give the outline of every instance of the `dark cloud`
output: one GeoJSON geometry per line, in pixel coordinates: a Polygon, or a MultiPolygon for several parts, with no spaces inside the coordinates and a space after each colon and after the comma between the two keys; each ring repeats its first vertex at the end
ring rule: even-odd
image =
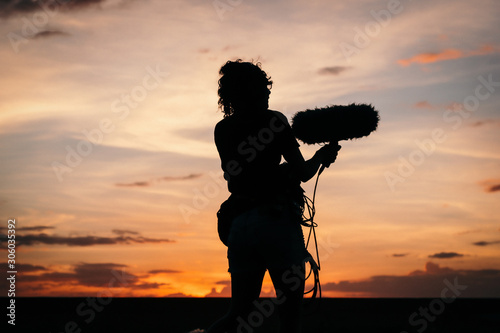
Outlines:
{"type": "Polygon", "coordinates": [[[117,234],[121,236],[126,234],[139,235],[139,232],[127,230],[117,229],[113,229],[112,232],[113,233],[117,234]]]}
{"type": "Polygon", "coordinates": [[[229,297],[231,296],[230,287],[230,281],[228,280],[222,280],[224,281],[220,281],[216,282],[216,285],[222,285],[224,286],[220,292],[218,292],[217,293],[216,288],[212,288],[210,293],[206,294],[205,297],[229,297]]]}
{"type": "Polygon", "coordinates": [[[463,257],[464,255],[459,253],[453,252],[439,252],[441,253],[437,253],[428,256],[429,258],[446,259],[452,258],[463,257]]]}
{"type": "Polygon", "coordinates": [[[24,273],[33,272],[44,271],[48,270],[45,267],[37,265],[27,264],[24,263],[17,265],[17,270],[24,273]]]}
{"type": "MultiPolygon", "coordinates": [[[[108,291],[112,296],[130,296],[134,290],[138,290],[157,289],[170,284],[151,281],[143,281],[143,277],[135,275],[127,271],[128,266],[123,264],[115,263],[80,263],[73,266],[70,271],[48,271],[42,267],[44,271],[42,274],[23,274],[22,278],[18,280],[19,288],[23,292],[30,292],[42,295],[49,295],[54,286],[69,286],[76,287],[80,286],[102,288],[108,291]]],[[[87,291],[72,290],[70,296],[86,297],[92,294],[87,291]]],[[[53,293],[52,296],[68,296],[64,291],[53,293]]],[[[40,266],[32,266],[34,272],[40,266]]],[[[3,285],[0,285],[1,292],[3,285]]],[[[21,267],[21,271],[24,272],[21,267]]]]}
{"type": "Polygon", "coordinates": [[[150,186],[150,182],[144,181],[137,181],[139,182],[127,183],[117,183],[116,186],[121,187],[145,187],[150,186]]]}
{"type": "Polygon", "coordinates": [[[127,266],[126,265],[110,263],[82,263],[74,266],[74,277],[80,285],[100,287],[120,287],[120,283],[111,284],[110,283],[113,279],[117,279],[116,275],[125,274],[124,280],[121,284],[126,285],[137,282],[138,277],[124,271],[127,266]]]}
{"type": "MultiPolygon", "coordinates": [[[[41,271],[45,271],[48,269],[42,266],[24,263],[20,264],[16,264],[16,270],[21,273],[28,273],[41,271]]],[[[7,268],[7,263],[1,263],[0,266],[3,272],[7,271],[11,270],[7,268]]]]}
{"type": "Polygon", "coordinates": [[[126,265],[111,263],[81,263],[73,266],[73,272],[50,272],[37,275],[24,275],[21,282],[40,282],[61,284],[66,283],[70,283],[74,285],[80,285],[94,287],[100,287],[113,288],[128,287],[137,283],[139,279],[138,277],[125,271],[126,265]]]}
{"type": "Polygon", "coordinates": [[[69,34],[65,32],[57,30],[47,30],[39,32],[32,36],[33,39],[38,39],[51,37],[56,36],[69,36],[69,34]]]}
{"type": "Polygon", "coordinates": [[[42,11],[50,13],[58,11],[62,11],[77,10],[98,5],[107,1],[108,0],[46,0],[42,1],[24,0],[5,0],[0,2],[0,17],[8,17],[18,15],[28,14],[42,11]]]}
{"type": "Polygon", "coordinates": [[[491,242],[484,241],[480,241],[473,243],[473,245],[480,246],[486,246],[496,244],[500,244],[500,240],[496,241],[489,241],[491,242]]]}
{"type": "Polygon", "coordinates": [[[129,183],[117,183],[116,186],[121,187],[145,187],[153,185],[155,183],[173,181],[179,181],[195,179],[200,177],[204,174],[199,173],[197,174],[191,174],[184,176],[166,176],[158,178],[148,181],[140,181],[129,183]]]}
{"type": "Polygon", "coordinates": [[[181,271],[166,269],[162,269],[164,270],[152,270],[147,273],[149,274],[168,274],[181,273],[181,271]]]}
{"type": "Polygon", "coordinates": [[[133,289],[157,289],[164,285],[168,285],[169,284],[161,283],[140,283],[142,284],[137,284],[132,286],[133,289]]]}
{"type": "Polygon", "coordinates": [[[500,179],[487,179],[480,182],[479,183],[483,188],[486,193],[492,193],[500,191],[500,179]]]}
{"type": "Polygon", "coordinates": [[[333,66],[331,67],[324,67],[317,71],[321,75],[338,75],[348,69],[350,69],[350,67],[342,66],[333,66]]]}
{"type": "Polygon", "coordinates": [[[441,297],[442,293],[445,293],[446,297],[454,297],[450,285],[455,287],[459,292],[459,297],[500,297],[500,270],[496,269],[474,270],[456,270],[428,262],[425,267],[424,271],[418,270],[402,276],[386,275],[373,276],[368,279],[356,281],[348,281],[332,282],[322,285],[322,291],[331,291],[342,292],[351,296],[380,297],[441,297]]]}
{"type": "Polygon", "coordinates": [[[486,192],[495,192],[500,191],[500,184],[494,184],[496,185],[492,185],[486,188],[486,192]]]}
{"type": "Polygon", "coordinates": [[[173,294],[169,294],[164,297],[180,298],[192,298],[195,296],[185,294],[183,293],[171,293],[173,294]]]}
{"type": "MultiPolygon", "coordinates": [[[[22,235],[16,235],[17,246],[32,246],[38,244],[56,245],[79,246],[109,245],[122,244],[145,243],[170,243],[174,240],[149,238],[141,236],[127,236],[109,237],[87,236],[68,237],[66,236],[50,235],[43,233],[38,234],[22,235]]],[[[5,235],[1,235],[0,239],[0,243],[8,241],[5,235]]]]}
{"type": "Polygon", "coordinates": [[[168,176],[160,178],[157,179],[160,181],[169,181],[182,180],[186,180],[195,179],[200,177],[203,175],[200,173],[198,174],[190,174],[186,176],[178,176],[176,177],[168,176]]]}
{"type": "Polygon", "coordinates": [[[400,254],[396,253],[391,255],[393,256],[391,257],[404,257],[408,255],[407,253],[400,254]]]}
{"type": "Polygon", "coordinates": [[[69,283],[73,282],[75,285],[77,281],[74,273],[56,272],[49,272],[38,275],[27,275],[23,276],[21,282],[24,283],[35,282],[40,283],[45,282],[49,282],[58,284],[69,283]]]}

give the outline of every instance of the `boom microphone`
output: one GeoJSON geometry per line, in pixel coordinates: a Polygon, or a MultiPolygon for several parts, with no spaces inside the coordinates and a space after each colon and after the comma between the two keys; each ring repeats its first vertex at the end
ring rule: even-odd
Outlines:
{"type": "MultiPolygon", "coordinates": [[[[351,140],[367,136],[377,128],[379,120],[379,115],[372,105],[364,104],[355,104],[353,103],[345,106],[337,105],[328,106],[311,110],[300,111],[295,114],[292,119],[292,129],[296,138],[307,144],[328,143],[336,143],[342,140],[351,140]]],[[[328,166],[324,165],[321,171],[328,166]]]]}
{"type": "Polygon", "coordinates": [[[367,136],[377,128],[379,117],[378,112],[369,104],[353,104],[344,106],[338,105],[328,106],[311,110],[297,112],[292,119],[292,129],[296,138],[307,144],[311,144],[333,142],[337,142],[343,140],[349,140],[367,136]]]}

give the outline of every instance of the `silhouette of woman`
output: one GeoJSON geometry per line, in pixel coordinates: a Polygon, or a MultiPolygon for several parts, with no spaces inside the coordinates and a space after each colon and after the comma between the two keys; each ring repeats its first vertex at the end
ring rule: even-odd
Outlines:
{"type": "Polygon", "coordinates": [[[280,317],[280,332],[301,332],[301,312],[304,289],[304,264],[309,254],[305,248],[303,235],[300,223],[301,216],[295,207],[302,197],[300,182],[306,182],[314,176],[321,165],[334,162],[341,146],[325,146],[318,150],[311,159],[305,161],[286,117],[282,113],[267,109],[272,81],[257,63],[244,62],[240,60],[226,62],[221,68],[218,93],[219,103],[225,117],[216,125],[214,135],[222,166],[231,196],[221,207],[219,213],[219,235],[228,248],[229,271],[231,275],[231,305],[228,313],[209,328],[207,332],[247,332],[262,324],[258,319],[270,316],[277,309],[280,317]],[[261,305],[258,301],[266,269],[268,270],[278,298],[261,305]],[[279,164],[283,156],[287,164],[279,164]]]}

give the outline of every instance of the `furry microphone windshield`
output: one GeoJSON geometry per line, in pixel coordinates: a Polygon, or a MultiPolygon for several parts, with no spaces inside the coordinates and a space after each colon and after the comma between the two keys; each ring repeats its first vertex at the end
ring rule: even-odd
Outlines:
{"type": "Polygon", "coordinates": [[[300,111],[295,114],[292,119],[292,129],[296,138],[307,144],[326,143],[332,143],[344,140],[349,140],[367,136],[377,128],[379,117],[378,112],[371,105],[365,104],[353,104],[344,106],[338,105],[328,106],[311,110],[300,111]]]}

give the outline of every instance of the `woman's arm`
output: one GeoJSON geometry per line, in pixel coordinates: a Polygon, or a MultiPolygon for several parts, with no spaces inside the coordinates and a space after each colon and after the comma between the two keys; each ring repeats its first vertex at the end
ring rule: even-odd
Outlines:
{"type": "Polygon", "coordinates": [[[338,151],[342,147],[338,145],[332,145],[328,144],[319,149],[313,156],[313,157],[306,161],[303,156],[298,147],[295,148],[284,155],[285,159],[290,165],[292,169],[292,173],[299,179],[303,182],[306,182],[312,178],[317,172],[321,165],[325,164],[329,164],[334,162],[337,156],[338,151]]]}

